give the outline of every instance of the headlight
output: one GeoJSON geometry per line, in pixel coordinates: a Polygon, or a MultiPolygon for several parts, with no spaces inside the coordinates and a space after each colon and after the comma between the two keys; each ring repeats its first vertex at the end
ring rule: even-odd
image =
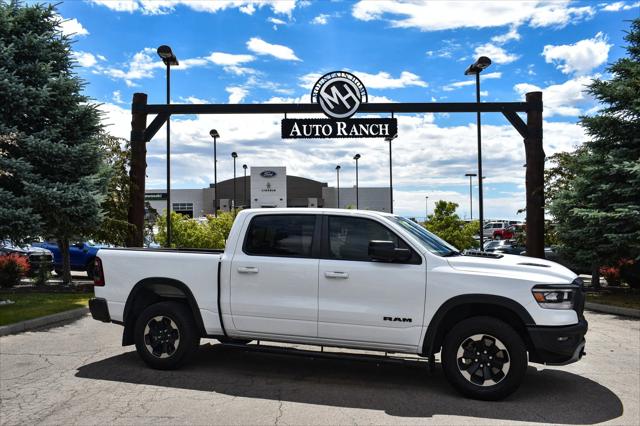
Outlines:
{"type": "Polygon", "coordinates": [[[535,287],[531,290],[534,298],[542,308],[551,309],[573,309],[574,303],[574,296],[576,289],[574,288],[558,288],[554,286],[548,287],[535,287]]]}

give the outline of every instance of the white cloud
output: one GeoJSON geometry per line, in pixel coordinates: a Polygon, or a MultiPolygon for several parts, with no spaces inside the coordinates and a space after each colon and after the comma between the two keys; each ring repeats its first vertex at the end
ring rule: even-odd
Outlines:
{"type": "Polygon", "coordinates": [[[240,87],[228,87],[225,89],[229,94],[228,102],[231,104],[235,104],[239,103],[245,98],[249,91],[244,88],[240,87]]]}
{"type": "Polygon", "coordinates": [[[257,37],[252,37],[246,44],[248,49],[253,52],[260,55],[269,55],[282,60],[301,61],[295,54],[293,50],[287,46],[275,44],[271,44],[257,37]]]}
{"type": "Polygon", "coordinates": [[[72,55],[74,59],[80,66],[85,67],[91,67],[98,63],[98,59],[92,53],[80,51],[72,51],[72,55]]]}
{"type": "Polygon", "coordinates": [[[269,17],[267,20],[267,21],[277,25],[286,25],[287,23],[287,22],[281,19],[273,17],[269,17]]]}
{"type": "Polygon", "coordinates": [[[617,12],[621,10],[628,10],[640,8],[640,2],[636,2],[631,4],[628,4],[623,1],[613,2],[615,3],[603,4],[600,5],[602,11],[611,12],[617,12]]]}
{"type": "Polygon", "coordinates": [[[67,36],[76,37],[81,36],[85,36],[89,34],[88,30],[75,18],[67,19],[59,17],[61,20],[60,25],[62,33],[67,36]]]}
{"type": "MultiPolygon", "coordinates": [[[[383,89],[395,89],[413,86],[422,87],[428,87],[428,83],[424,82],[418,75],[407,71],[401,71],[399,78],[394,78],[387,72],[381,71],[376,74],[372,74],[358,71],[350,71],[361,79],[366,88],[383,89]]],[[[315,83],[323,74],[318,73],[308,73],[299,78],[300,82],[300,86],[307,89],[311,89],[315,83]]]]}
{"type": "Polygon", "coordinates": [[[512,25],[507,33],[501,35],[495,36],[491,38],[492,41],[498,44],[503,44],[509,41],[514,40],[520,40],[521,36],[518,32],[518,30],[517,26],[513,25],[512,25]]]}
{"type": "Polygon", "coordinates": [[[217,65],[225,66],[234,65],[238,65],[252,61],[256,58],[254,56],[246,54],[232,54],[221,52],[214,52],[209,55],[208,59],[217,65]]]}
{"type": "Polygon", "coordinates": [[[592,77],[588,76],[580,76],[559,84],[551,85],[543,89],[532,84],[526,83],[521,83],[514,86],[515,91],[522,95],[528,92],[539,91],[543,91],[543,102],[544,108],[543,115],[546,117],[558,116],[575,117],[585,113],[585,109],[589,109],[595,105],[595,100],[586,92],[587,86],[592,82],[592,77]]]}
{"type": "MultiPolygon", "coordinates": [[[[475,79],[470,78],[470,79],[465,80],[452,83],[443,87],[443,91],[452,91],[461,87],[470,86],[475,85],[475,79]]],[[[493,73],[481,74],[482,80],[491,79],[498,79],[502,77],[502,72],[491,72],[493,73]]]]}
{"type": "Polygon", "coordinates": [[[577,75],[582,75],[590,73],[593,69],[601,65],[607,61],[609,51],[612,45],[608,43],[608,39],[602,32],[598,32],[594,38],[581,40],[574,44],[568,45],[545,45],[542,53],[547,63],[553,63],[562,73],[567,74],[575,73],[577,75]]]}
{"type": "Polygon", "coordinates": [[[592,6],[578,7],[570,7],[570,0],[564,0],[549,2],[543,0],[522,2],[510,1],[493,2],[437,1],[394,0],[374,1],[360,0],[352,7],[352,16],[363,21],[382,20],[390,22],[392,26],[403,28],[417,28],[423,31],[435,31],[462,28],[482,28],[497,27],[527,23],[534,27],[563,26],[592,16],[595,12],[592,6]]]}
{"type": "Polygon", "coordinates": [[[320,25],[326,25],[328,22],[328,18],[331,16],[327,14],[320,14],[312,19],[310,22],[311,24],[320,25]]]}
{"type": "Polygon", "coordinates": [[[276,1],[252,0],[213,0],[207,1],[201,0],[197,1],[189,0],[89,0],[91,3],[109,8],[114,11],[121,12],[133,12],[140,11],[145,14],[153,15],[170,13],[174,11],[176,6],[184,6],[199,12],[215,13],[230,8],[236,8],[241,12],[250,15],[254,13],[257,8],[269,6],[274,13],[290,16],[296,5],[296,0],[280,0],[276,1]]]}
{"type": "Polygon", "coordinates": [[[499,64],[507,64],[519,59],[519,55],[509,53],[503,48],[491,43],[486,43],[482,45],[475,48],[475,57],[482,56],[486,56],[490,58],[494,63],[499,64]]]}
{"type": "Polygon", "coordinates": [[[112,100],[117,104],[125,104],[125,103],[122,98],[120,90],[117,90],[112,93],[112,100]]]}

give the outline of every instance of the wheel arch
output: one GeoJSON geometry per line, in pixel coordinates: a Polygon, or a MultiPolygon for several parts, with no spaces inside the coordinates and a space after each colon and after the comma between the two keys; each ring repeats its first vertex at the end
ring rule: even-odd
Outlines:
{"type": "Polygon", "coordinates": [[[522,338],[528,350],[533,350],[533,345],[527,331],[526,327],[536,323],[524,307],[516,301],[502,296],[482,294],[468,294],[454,297],[446,301],[438,310],[429,323],[423,344],[422,355],[429,356],[439,352],[446,333],[456,324],[460,321],[473,316],[489,316],[497,318],[512,326],[522,338]]]}
{"type": "Polygon", "coordinates": [[[130,293],[125,304],[123,319],[124,330],[122,342],[123,346],[134,344],[133,330],[138,315],[149,305],[165,300],[176,300],[185,302],[192,314],[200,336],[206,336],[206,333],[202,317],[196,300],[188,286],[183,282],[175,279],[163,277],[150,277],[139,281],[133,288],[130,293]]]}

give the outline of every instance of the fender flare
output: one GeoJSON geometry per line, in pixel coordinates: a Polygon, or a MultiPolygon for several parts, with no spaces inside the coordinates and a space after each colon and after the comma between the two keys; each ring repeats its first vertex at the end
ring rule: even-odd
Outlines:
{"type": "Polygon", "coordinates": [[[175,279],[164,277],[148,277],[135,284],[128,296],[123,313],[123,321],[125,328],[123,336],[123,345],[132,343],[132,331],[133,325],[131,316],[134,305],[134,301],[140,292],[154,285],[159,284],[175,288],[183,293],[192,312],[201,336],[206,336],[206,332],[200,310],[196,300],[188,286],[183,282],[175,279]]]}
{"type": "Polygon", "coordinates": [[[525,326],[535,325],[535,322],[524,306],[510,298],[496,295],[484,294],[466,294],[464,295],[456,296],[449,299],[441,305],[429,323],[425,336],[423,346],[423,354],[429,356],[435,352],[434,346],[439,336],[440,328],[445,317],[454,309],[464,305],[492,305],[507,309],[516,315],[522,321],[525,326]]]}

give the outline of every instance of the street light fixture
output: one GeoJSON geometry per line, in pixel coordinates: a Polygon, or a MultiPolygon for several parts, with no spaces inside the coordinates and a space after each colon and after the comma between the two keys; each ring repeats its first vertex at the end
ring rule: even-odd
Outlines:
{"type": "Polygon", "coordinates": [[[243,189],[244,195],[243,200],[244,208],[247,208],[247,203],[248,205],[247,198],[247,170],[248,166],[245,164],[243,164],[244,174],[244,191],[243,189]]]}
{"type": "Polygon", "coordinates": [[[217,177],[217,150],[216,145],[217,139],[220,135],[216,129],[211,129],[209,134],[214,140],[214,216],[217,217],[218,204],[217,177]]]}
{"type": "MultiPolygon", "coordinates": [[[[484,220],[483,205],[483,187],[482,164],[481,133],[481,114],[478,107],[477,116],[477,130],[478,168],[479,200],[479,219],[480,241],[480,250],[484,250],[483,245],[483,224],[484,220]]],[[[475,75],[476,83],[476,102],[480,105],[480,73],[485,69],[491,65],[491,60],[485,56],[481,56],[476,61],[476,62],[469,66],[465,72],[465,75],[475,75]]]]}
{"type": "Polygon", "coordinates": [[[355,160],[356,164],[356,209],[359,209],[359,194],[358,175],[358,161],[361,157],[361,155],[360,154],[356,154],[353,158],[355,160]]]}
{"type": "Polygon", "coordinates": [[[470,217],[471,221],[473,219],[472,206],[472,178],[478,175],[475,173],[466,173],[465,176],[469,177],[469,186],[470,206],[470,217]]]}
{"type": "Polygon", "coordinates": [[[340,208],[340,172],[341,166],[339,165],[338,164],[335,168],[337,176],[337,208],[340,208]]]}
{"type": "Polygon", "coordinates": [[[428,220],[428,196],[425,196],[425,224],[428,220]]]}
{"type": "Polygon", "coordinates": [[[238,156],[236,152],[232,152],[231,155],[233,159],[233,167],[234,171],[233,176],[233,197],[232,208],[234,213],[235,213],[236,201],[236,159],[238,156]]]}
{"type": "MultiPolygon", "coordinates": [[[[167,243],[167,247],[171,247],[172,238],[171,203],[171,187],[170,154],[170,114],[166,123],[166,158],[167,180],[167,243]]],[[[166,104],[170,105],[170,67],[179,65],[176,57],[169,46],[163,45],[157,48],[157,53],[166,66],[166,104]]]]}
{"type": "Polygon", "coordinates": [[[397,134],[394,134],[396,135],[385,137],[385,141],[389,142],[389,168],[390,190],[390,213],[393,213],[393,197],[392,164],[392,146],[391,142],[396,138],[397,138],[397,134]]]}

